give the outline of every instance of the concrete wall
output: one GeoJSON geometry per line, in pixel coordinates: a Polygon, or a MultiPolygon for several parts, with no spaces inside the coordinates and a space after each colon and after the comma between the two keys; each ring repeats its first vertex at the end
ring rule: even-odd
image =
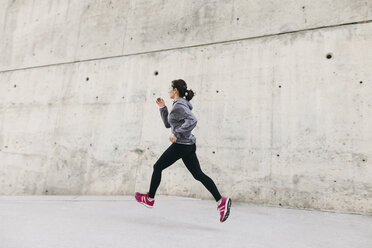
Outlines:
{"type": "MultiPolygon", "coordinates": [[[[153,165],[170,143],[168,139],[170,131],[164,127],[155,101],[158,96],[165,98],[168,108],[173,104],[167,93],[171,79],[183,78],[197,94],[192,101],[198,124],[193,132],[197,139],[197,154],[203,171],[214,180],[222,195],[227,195],[236,201],[304,208],[372,214],[372,75],[372,1],[349,0],[337,1],[296,1],[292,0],[270,1],[192,1],[148,0],[96,1],[38,0],[32,1],[2,0],[0,7],[0,194],[132,194],[136,191],[148,192],[153,165]]],[[[164,194],[214,199],[201,183],[195,180],[180,160],[164,171],[158,194],[164,194]]]]}

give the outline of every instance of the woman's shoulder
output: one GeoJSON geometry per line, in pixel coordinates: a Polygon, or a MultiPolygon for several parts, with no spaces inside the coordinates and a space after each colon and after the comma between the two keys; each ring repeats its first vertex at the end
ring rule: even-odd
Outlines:
{"type": "Polygon", "coordinates": [[[172,111],[175,112],[185,113],[186,112],[191,111],[189,107],[187,105],[180,103],[175,103],[172,108],[172,111]]]}

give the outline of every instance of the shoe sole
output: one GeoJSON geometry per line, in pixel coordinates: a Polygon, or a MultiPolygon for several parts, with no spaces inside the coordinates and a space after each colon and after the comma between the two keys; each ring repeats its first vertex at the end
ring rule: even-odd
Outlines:
{"type": "Polygon", "coordinates": [[[139,201],[136,199],[136,201],[142,205],[143,205],[148,208],[153,208],[153,206],[151,206],[139,201]]]}
{"type": "Polygon", "coordinates": [[[221,222],[221,223],[225,221],[229,216],[231,204],[232,203],[230,198],[229,197],[225,206],[225,210],[226,210],[225,214],[221,222]]]}

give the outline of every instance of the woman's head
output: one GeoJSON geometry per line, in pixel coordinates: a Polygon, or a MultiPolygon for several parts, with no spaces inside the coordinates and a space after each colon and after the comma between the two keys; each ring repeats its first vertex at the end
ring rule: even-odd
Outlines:
{"type": "Polygon", "coordinates": [[[175,99],[179,97],[185,98],[189,101],[194,97],[195,93],[190,89],[188,91],[187,86],[187,85],[185,81],[181,79],[177,79],[172,81],[169,90],[169,94],[171,99],[175,99]]]}

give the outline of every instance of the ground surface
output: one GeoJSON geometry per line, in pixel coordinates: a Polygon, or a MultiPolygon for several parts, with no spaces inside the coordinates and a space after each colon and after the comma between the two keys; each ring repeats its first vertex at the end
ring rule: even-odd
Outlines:
{"type": "Polygon", "coordinates": [[[231,214],[225,223],[219,223],[219,214],[214,201],[192,199],[179,197],[157,196],[154,208],[150,209],[137,203],[133,196],[0,196],[0,248],[56,248],[60,247],[73,248],[84,248],[103,247],[108,248],[131,247],[170,247],[174,248],[189,247],[234,247],[274,248],[278,247],[289,248],[321,248],[325,247],[350,248],[372,248],[372,216],[356,215],[259,206],[232,201],[231,214]]]}

